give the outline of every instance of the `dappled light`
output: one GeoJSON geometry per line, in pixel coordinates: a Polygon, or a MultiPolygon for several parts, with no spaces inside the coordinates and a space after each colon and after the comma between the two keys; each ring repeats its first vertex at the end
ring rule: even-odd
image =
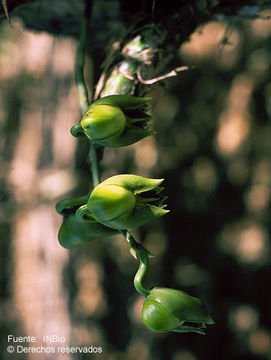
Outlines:
{"type": "Polygon", "coordinates": [[[197,265],[186,261],[186,262],[178,264],[175,268],[175,277],[177,282],[180,286],[198,286],[202,284],[208,283],[209,279],[208,277],[208,273],[197,265]]]}
{"type": "Polygon", "coordinates": [[[257,326],[259,322],[259,315],[256,309],[252,306],[244,304],[241,305],[237,306],[236,306],[231,309],[229,313],[229,325],[234,331],[242,333],[246,333],[254,331],[257,326]]]}
{"type": "Polygon", "coordinates": [[[257,213],[262,211],[267,210],[269,204],[270,198],[270,189],[266,184],[262,183],[258,184],[256,184],[251,187],[245,195],[245,200],[249,211],[257,213]]]}
{"type": "Polygon", "coordinates": [[[247,136],[249,132],[248,122],[246,117],[237,114],[227,115],[222,114],[220,121],[221,121],[221,126],[218,135],[217,140],[217,144],[219,151],[223,153],[223,155],[229,155],[237,151],[243,143],[247,136]]]}
{"type": "Polygon", "coordinates": [[[265,357],[270,355],[271,347],[271,333],[265,329],[256,329],[251,335],[249,339],[249,346],[251,350],[254,354],[263,356],[265,357]]]}
{"type": "Polygon", "coordinates": [[[268,38],[268,37],[271,33],[271,26],[270,21],[266,21],[267,18],[271,15],[271,11],[269,10],[265,10],[260,13],[261,17],[259,19],[255,19],[255,21],[250,22],[249,27],[250,25],[251,30],[251,34],[258,37],[264,38],[268,38]]]}
{"type": "Polygon", "coordinates": [[[154,141],[151,137],[146,139],[142,140],[142,142],[135,147],[135,158],[137,166],[142,174],[142,176],[146,176],[148,175],[141,172],[143,172],[147,170],[149,170],[156,164],[157,158],[157,152],[154,145],[154,141]]]}
{"type": "Polygon", "coordinates": [[[253,84],[250,78],[245,76],[239,76],[234,82],[228,98],[228,103],[224,112],[220,115],[219,122],[219,128],[217,136],[217,146],[219,151],[224,155],[230,155],[238,151],[248,137],[250,130],[249,112],[248,105],[253,87],[253,84]]]}
{"type": "Polygon", "coordinates": [[[180,350],[176,352],[173,358],[173,360],[197,360],[197,358],[193,352],[184,350],[180,350]]]}
{"type": "Polygon", "coordinates": [[[101,267],[94,263],[89,262],[78,266],[77,280],[78,288],[78,292],[77,296],[75,300],[75,305],[77,309],[78,313],[81,313],[86,316],[89,315],[95,315],[96,316],[103,313],[106,307],[105,295],[102,290],[100,285],[101,277],[101,267]]]}
{"type": "Polygon", "coordinates": [[[219,246],[224,252],[229,254],[236,258],[240,263],[246,263],[257,264],[262,265],[269,261],[270,257],[270,251],[268,238],[267,234],[267,230],[260,225],[249,221],[239,222],[235,224],[231,224],[226,227],[222,232],[221,237],[219,241],[219,246]]]}
{"type": "MultiPolygon", "coordinates": [[[[90,165],[86,160],[88,156],[87,142],[70,136],[70,127],[81,119],[74,77],[76,43],[73,38],[29,31],[18,21],[1,24],[0,67],[0,130],[1,168],[0,172],[1,200],[0,220],[2,235],[1,251],[3,294],[0,299],[2,332],[1,336],[4,340],[8,334],[41,336],[55,334],[65,338],[64,346],[101,346],[104,352],[90,355],[92,359],[107,360],[212,360],[241,360],[270,359],[271,350],[270,273],[271,255],[270,235],[271,149],[271,22],[265,19],[227,21],[218,18],[202,26],[176,51],[178,66],[189,66],[189,70],[160,83],[149,86],[147,96],[152,96],[152,127],[156,134],[126,148],[104,148],[101,163],[102,180],[117,174],[136,174],[152,178],[164,178],[162,195],[167,196],[168,214],[132,232],[154,256],[150,261],[151,266],[145,283],[150,286],[174,287],[201,298],[216,322],[203,338],[197,334],[186,334],[151,332],[141,323],[141,313],[144,297],[135,293],[132,280],[138,263],[121,235],[96,239],[75,249],[66,250],[59,245],[57,235],[62,218],[55,212],[55,204],[60,199],[84,195],[90,191],[90,165]]],[[[92,38],[87,61],[89,85],[97,77],[92,69],[103,61],[99,40],[92,38]]],[[[38,360],[87,359],[86,354],[67,354],[41,354],[38,360]]],[[[35,354],[21,354],[21,360],[36,360],[35,354]]],[[[264,11],[261,16],[271,16],[271,11],[264,11]]]]}
{"type": "Polygon", "coordinates": [[[239,57],[241,44],[241,35],[238,30],[220,22],[216,22],[214,21],[202,26],[191,36],[190,40],[182,45],[180,49],[181,56],[186,60],[192,60],[196,63],[209,60],[214,61],[222,68],[230,69],[234,66],[239,57]]]}

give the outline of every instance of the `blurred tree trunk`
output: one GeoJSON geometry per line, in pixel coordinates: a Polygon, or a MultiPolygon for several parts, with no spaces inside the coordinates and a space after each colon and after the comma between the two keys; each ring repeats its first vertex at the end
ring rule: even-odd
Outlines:
{"type": "MultiPolygon", "coordinates": [[[[65,79],[58,79],[62,85],[56,92],[54,80],[58,73],[51,73],[47,90],[50,96],[45,96],[42,111],[36,108],[34,115],[28,116],[25,110],[11,162],[16,170],[11,173],[10,185],[15,187],[14,194],[17,208],[14,215],[14,300],[24,332],[28,335],[35,335],[43,329],[43,335],[55,333],[68,338],[71,326],[65,294],[62,287],[62,270],[68,260],[68,254],[56,245],[56,235],[60,219],[55,220],[54,204],[47,187],[51,181],[49,175],[57,168],[62,168],[67,171],[71,170],[75,155],[75,144],[70,142],[68,127],[77,120],[79,111],[69,107],[71,96],[65,79]],[[27,174],[27,178],[22,177],[23,169],[27,174]],[[51,299],[59,299],[58,304],[54,303],[51,299]],[[46,320],[46,328],[42,327],[46,320]],[[32,148],[27,147],[30,143],[32,148]]],[[[106,81],[122,60],[128,58],[124,52],[125,46],[139,34],[145,34],[147,44],[152,50],[153,57],[147,60],[140,69],[144,79],[149,79],[162,73],[174,57],[177,49],[195,30],[198,26],[214,18],[229,21],[244,17],[253,18],[270,1],[251,0],[245,1],[213,0],[179,1],[178,5],[167,1],[149,0],[130,3],[125,0],[119,0],[119,13],[127,31],[116,50],[113,46],[102,70],[106,81]],[[130,20],[135,19],[134,25],[130,20]]],[[[2,3],[6,5],[12,20],[14,15],[22,19],[28,28],[55,34],[78,36],[80,24],[83,17],[83,2],[73,0],[51,1],[47,0],[39,1],[17,1],[7,0],[2,3]]],[[[96,19],[94,15],[90,42],[98,38],[96,19]]],[[[137,79],[138,93],[145,91],[146,86],[137,79]]],[[[67,178],[63,172],[60,176],[61,181],[71,181],[72,175],[67,178]]],[[[105,8],[113,2],[105,1],[105,8]]],[[[0,16],[4,17],[4,11],[1,7],[0,16]]],[[[109,43],[111,34],[106,36],[109,43]]],[[[49,55],[54,58],[54,51],[49,55]]],[[[72,98],[77,98],[74,91],[72,98]]],[[[61,63],[59,71],[63,71],[61,63]]]]}
{"type": "MultiPolygon", "coordinates": [[[[55,197],[62,196],[74,185],[73,173],[75,146],[75,141],[71,136],[62,136],[69,133],[69,128],[79,114],[76,100],[69,101],[71,95],[76,94],[75,84],[71,81],[74,62],[75,42],[71,39],[55,39],[49,34],[31,34],[14,24],[14,28],[8,28],[3,42],[4,46],[12,39],[13,50],[4,52],[1,59],[4,65],[0,73],[1,84],[0,93],[2,113],[1,124],[1,162],[2,170],[0,176],[1,190],[6,196],[1,199],[1,212],[10,229],[9,237],[1,231],[4,241],[11,245],[12,254],[8,258],[9,250],[2,254],[2,275],[8,272],[11,293],[5,297],[4,290],[1,286],[1,307],[5,305],[6,311],[2,311],[9,333],[19,336],[34,336],[38,339],[36,345],[50,346],[42,341],[42,337],[46,335],[64,336],[66,346],[69,342],[71,327],[66,294],[63,285],[62,273],[69,255],[57,242],[57,232],[62,219],[55,214],[55,197]],[[67,61],[58,63],[62,55],[67,61]]],[[[39,354],[40,359],[52,359],[52,354],[39,354]]],[[[36,354],[30,353],[23,358],[36,359],[36,354]]],[[[55,354],[54,359],[63,358],[63,354],[55,354]]],[[[6,334],[1,334],[2,341],[6,341],[6,334]]],[[[65,358],[71,359],[67,353],[65,358]]]]}

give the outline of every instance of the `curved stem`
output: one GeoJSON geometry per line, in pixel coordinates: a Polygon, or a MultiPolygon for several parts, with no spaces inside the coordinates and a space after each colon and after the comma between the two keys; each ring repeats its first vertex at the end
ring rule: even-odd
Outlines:
{"type": "Polygon", "coordinates": [[[148,269],[149,261],[148,259],[149,257],[148,253],[142,248],[137,246],[136,251],[136,252],[140,260],[139,268],[138,269],[136,274],[134,278],[134,285],[136,290],[142,295],[146,297],[150,294],[150,289],[145,288],[142,283],[142,281],[148,269]]]}
{"type": "Polygon", "coordinates": [[[124,237],[127,241],[130,247],[135,250],[138,245],[139,247],[139,243],[137,243],[137,242],[128,230],[120,230],[120,232],[124,237]]]}
{"type": "Polygon", "coordinates": [[[142,295],[146,297],[150,294],[150,290],[144,287],[142,283],[144,277],[148,269],[149,261],[149,256],[151,255],[148,250],[147,250],[136,241],[133,237],[128,230],[121,230],[120,233],[124,236],[128,243],[131,248],[132,252],[136,254],[139,258],[140,262],[139,267],[135,276],[134,281],[134,285],[136,290],[142,295]]]}

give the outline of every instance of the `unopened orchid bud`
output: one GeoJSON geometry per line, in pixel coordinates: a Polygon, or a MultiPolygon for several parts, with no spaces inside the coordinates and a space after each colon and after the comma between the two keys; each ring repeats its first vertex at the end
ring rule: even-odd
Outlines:
{"type": "Polygon", "coordinates": [[[108,105],[97,105],[89,109],[81,121],[81,125],[87,137],[94,141],[101,141],[121,134],[125,128],[126,122],[126,118],[123,112],[120,108],[114,106],[108,105]]]}
{"type": "Polygon", "coordinates": [[[75,136],[80,136],[83,132],[90,140],[99,145],[109,147],[120,147],[130,145],[144,138],[153,134],[153,132],[149,130],[149,122],[151,118],[146,112],[150,98],[138,98],[133,96],[123,95],[111,95],[99,99],[91,104],[84,116],[79,124],[75,124],[71,129],[71,133],[75,136]]]}
{"type": "Polygon", "coordinates": [[[120,217],[124,214],[128,213],[133,210],[136,204],[136,197],[133,192],[122,187],[118,185],[105,184],[94,189],[88,202],[88,208],[95,217],[104,221],[110,221],[120,217]]]}
{"type": "Polygon", "coordinates": [[[142,321],[147,327],[154,331],[194,332],[201,334],[205,334],[204,329],[206,328],[206,324],[215,324],[211,316],[210,316],[202,302],[197,298],[193,297],[182,291],[168,288],[154,287],[150,292],[143,304],[142,313],[142,321]]]}
{"type": "MultiPolygon", "coordinates": [[[[132,175],[116,175],[99,184],[92,192],[86,205],[84,215],[87,215],[87,212],[99,222],[111,228],[120,230],[137,227],[147,223],[167,213],[169,211],[164,209],[163,201],[166,199],[160,195],[162,189],[159,185],[163,182],[163,179],[148,179],[140,176],[132,175]]],[[[76,213],[80,215],[80,207],[76,213]]]]}

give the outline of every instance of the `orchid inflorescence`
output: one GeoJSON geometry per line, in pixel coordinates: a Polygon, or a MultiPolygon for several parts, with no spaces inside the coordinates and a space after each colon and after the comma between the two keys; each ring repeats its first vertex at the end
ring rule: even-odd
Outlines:
{"type": "MultiPolygon", "coordinates": [[[[147,289],[143,286],[142,282],[148,267],[150,252],[135,241],[128,230],[148,223],[168,213],[165,203],[166,197],[162,195],[163,187],[160,187],[164,179],[150,179],[140,176],[129,174],[120,174],[109,178],[95,186],[87,195],[58,202],[56,206],[57,212],[63,216],[63,221],[58,234],[59,243],[65,248],[70,249],[85,243],[101,237],[111,236],[122,233],[130,245],[134,256],[139,258],[140,264],[134,280],[134,286],[139,293],[146,297],[142,310],[142,321],[150,329],[154,331],[195,332],[203,335],[207,324],[214,324],[213,320],[200,300],[182,291],[168,288],[158,287],[147,289]]],[[[90,105],[79,123],[72,126],[71,134],[76,137],[84,137],[90,140],[95,146],[104,147],[120,147],[130,145],[154,133],[150,128],[151,116],[147,114],[150,98],[142,98],[126,95],[111,95],[99,99],[90,105]]]]}

